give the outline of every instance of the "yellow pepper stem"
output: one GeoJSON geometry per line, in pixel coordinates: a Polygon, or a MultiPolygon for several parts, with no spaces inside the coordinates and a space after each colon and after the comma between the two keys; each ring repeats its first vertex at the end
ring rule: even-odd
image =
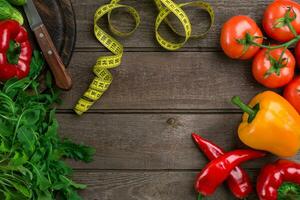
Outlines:
{"type": "Polygon", "coordinates": [[[239,96],[234,96],[231,100],[232,103],[240,108],[241,110],[249,115],[248,122],[251,123],[254,119],[255,118],[257,113],[259,110],[259,104],[256,105],[252,108],[244,103],[243,102],[239,96]]]}

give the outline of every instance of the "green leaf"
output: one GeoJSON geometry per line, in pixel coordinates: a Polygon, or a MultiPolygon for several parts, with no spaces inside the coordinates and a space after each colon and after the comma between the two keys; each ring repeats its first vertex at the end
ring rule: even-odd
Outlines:
{"type": "Polygon", "coordinates": [[[45,61],[41,52],[35,50],[33,53],[33,56],[31,61],[30,70],[28,77],[32,79],[36,79],[38,77],[42,70],[45,63],[45,61]]]}
{"type": "Polygon", "coordinates": [[[35,148],[36,139],[37,139],[33,130],[30,128],[23,126],[22,127],[18,129],[17,136],[18,140],[22,146],[23,146],[25,151],[27,151],[31,153],[34,152],[35,148]]]}
{"type": "Polygon", "coordinates": [[[6,144],[5,141],[2,140],[0,143],[0,152],[3,153],[9,153],[10,151],[10,149],[9,145],[6,144]]]}
{"type": "Polygon", "coordinates": [[[45,80],[47,88],[52,88],[52,75],[49,70],[48,72],[47,70],[46,77],[46,82],[45,80]]]}
{"type": "Polygon", "coordinates": [[[17,167],[22,165],[26,163],[28,160],[28,158],[24,152],[21,152],[21,153],[17,151],[13,153],[15,154],[14,155],[12,159],[10,160],[9,165],[13,167],[17,167]]]}
{"type": "Polygon", "coordinates": [[[20,122],[20,124],[28,127],[31,126],[35,125],[40,119],[40,118],[42,107],[36,106],[32,109],[29,109],[23,112],[22,118],[20,122]]]}
{"type": "Polygon", "coordinates": [[[87,163],[92,161],[93,160],[92,158],[95,153],[95,149],[84,145],[78,144],[76,144],[70,141],[65,139],[61,145],[61,149],[62,148],[64,152],[64,156],[68,158],[71,158],[75,160],[79,160],[87,163]]]}
{"type": "Polygon", "coordinates": [[[79,184],[74,182],[66,177],[67,176],[60,175],[59,177],[62,182],[67,186],[71,186],[77,189],[85,189],[86,187],[87,186],[83,184],[79,184]]]}
{"type": "Polygon", "coordinates": [[[52,185],[52,189],[55,190],[61,190],[67,186],[62,182],[58,181],[56,182],[52,185]]]}
{"type": "Polygon", "coordinates": [[[34,91],[37,91],[39,86],[40,86],[39,82],[35,81],[32,81],[31,86],[34,91]]]}
{"type": "Polygon", "coordinates": [[[46,131],[45,136],[49,141],[51,138],[57,138],[58,123],[56,119],[51,120],[53,121],[48,125],[47,133],[46,131]]]}
{"type": "Polygon", "coordinates": [[[51,185],[49,181],[45,176],[43,172],[40,169],[36,168],[38,167],[33,165],[35,164],[31,164],[35,167],[33,167],[37,181],[37,185],[39,188],[39,189],[43,191],[48,189],[51,185]]]}
{"type": "Polygon", "coordinates": [[[11,193],[6,192],[4,195],[5,195],[5,200],[13,200],[13,197],[11,193]]]}
{"type": "Polygon", "coordinates": [[[32,196],[32,192],[25,186],[21,184],[14,182],[12,182],[13,187],[19,192],[21,193],[26,197],[30,198],[32,196]]]}
{"type": "Polygon", "coordinates": [[[0,120],[0,138],[3,137],[8,137],[13,135],[13,130],[8,125],[3,123],[2,121],[2,124],[0,120]]]}
{"type": "Polygon", "coordinates": [[[53,200],[53,198],[51,194],[48,190],[44,191],[42,191],[38,190],[37,193],[37,200],[53,200]]]}
{"type": "Polygon", "coordinates": [[[65,196],[67,200],[82,200],[82,199],[78,194],[73,188],[67,188],[64,193],[65,196]]]}
{"type": "Polygon", "coordinates": [[[1,108],[0,112],[3,116],[1,117],[4,119],[9,119],[6,117],[9,117],[15,114],[16,108],[15,109],[15,104],[9,96],[1,92],[0,93],[0,102],[1,108]]]}
{"type": "Polygon", "coordinates": [[[15,79],[11,79],[5,83],[3,90],[6,95],[12,98],[14,98],[19,92],[24,90],[28,85],[30,83],[30,79],[26,77],[20,80],[13,78],[15,79]]]}
{"type": "Polygon", "coordinates": [[[59,175],[71,175],[72,173],[72,168],[70,168],[67,164],[67,163],[62,160],[58,160],[60,161],[52,161],[51,164],[50,168],[53,169],[55,169],[55,171],[59,171],[60,172],[59,174],[55,174],[54,178],[59,180],[59,175]]]}
{"type": "Polygon", "coordinates": [[[33,175],[31,171],[23,166],[19,166],[17,169],[22,175],[26,177],[27,175],[29,177],[29,181],[31,181],[33,179],[33,175]]]}

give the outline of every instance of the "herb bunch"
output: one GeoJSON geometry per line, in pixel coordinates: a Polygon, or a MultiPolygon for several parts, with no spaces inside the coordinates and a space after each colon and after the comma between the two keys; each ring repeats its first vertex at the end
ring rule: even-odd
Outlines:
{"type": "Polygon", "coordinates": [[[47,88],[44,92],[40,92],[40,86],[37,80],[44,64],[43,57],[39,52],[35,51],[32,59],[30,75],[22,80],[12,79],[0,86],[0,199],[11,200],[52,200],[57,198],[69,200],[79,200],[82,198],[75,192],[79,189],[83,189],[87,186],[76,183],[69,178],[72,173],[72,169],[66,163],[64,159],[69,158],[86,162],[90,162],[94,153],[94,149],[83,145],[74,144],[69,139],[61,139],[58,134],[58,125],[53,104],[59,102],[59,92],[53,87],[52,82],[51,75],[47,73],[46,80],[46,84],[47,88]]]}

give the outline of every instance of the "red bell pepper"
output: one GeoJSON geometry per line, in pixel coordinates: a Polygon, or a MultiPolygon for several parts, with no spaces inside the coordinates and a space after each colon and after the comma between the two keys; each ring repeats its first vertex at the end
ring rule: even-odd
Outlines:
{"type": "Polygon", "coordinates": [[[279,195],[285,197],[281,197],[286,200],[293,199],[300,199],[300,164],[291,161],[285,160],[279,160],[274,163],[268,164],[263,167],[257,180],[257,190],[260,200],[277,200],[279,195]],[[292,183],[299,184],[294,186],[292,183]],[[288,183],[284,186],[283,185],[284,183],[288,183]]]}
{"type": "Polygon", "coordinates": [[[0,80],[5,81],[11,78],[16,77],[20,79],[26,77],[30,70],[30,66],[32,54],[32,49],[29,41],[27,32],[24,27],[21,26],[17,21],[11,20],[0,21],[0,80]],[[7,52],[9,48],[10,41],[15,41],[20,47],[20,53],[19,58],[17,64],[12,64],[8,62],[7,56],[7,52]]]}
{"type": "Polygon", "coordinates": [[[210,162],[198,175],[195,184],[195,188],[197,192],[201,195],[208,196],[213,194],[219,185],[227,179],[230,174],[232,170],[244,162],[249,160],[263,157],[266,153],[253,150],[235,150],[224,154],[210,162]]]}
{"type": "MultiPolygon", "coordinates": [[[[253,190],[249,175],[248,176],[247,172],[240,167],[236,166],[230,173],[230,174],[227,179],[227,183],[229,188],[235,197],[239,198],[240,199],[246,198],[253,190]]],[[[192,135],[193,139],[201,150],[207,156],[209,160],[213,160],[219,157],[224,154],[224,150],[213,143],[209,141],[194,133],[192,135]]]]}

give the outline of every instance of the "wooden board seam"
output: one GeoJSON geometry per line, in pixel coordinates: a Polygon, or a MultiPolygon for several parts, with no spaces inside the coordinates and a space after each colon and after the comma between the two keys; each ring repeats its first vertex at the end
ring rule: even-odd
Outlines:
{"type": "MultiPolygon", "coordinates": [[[[242,114],[242,112],[238,109],[151,109],[147,110],[143,109],[97,109],[92,109],[87,112],[87,114],[242,114]]],[[[70,113],[70,114],[74,113],[74,111],[70,109],[57,109],[57,113],[61,113],[66,114],[70,113]]]]}
{"type": "MultiPolygon", "coordinates": [[[[221,52],[223,51],[219,48],[215,48],[199,47],[185,47],[175,51],[176,52],[221,52]]],[[[124,52],[171,52],[161,48],[143,47],[126,47],[124,50],[124,52]]],[[[94,47],[75,47],[74,52],[109,52],[108,50],[103,47],[96,48],[94,47]]]]}

